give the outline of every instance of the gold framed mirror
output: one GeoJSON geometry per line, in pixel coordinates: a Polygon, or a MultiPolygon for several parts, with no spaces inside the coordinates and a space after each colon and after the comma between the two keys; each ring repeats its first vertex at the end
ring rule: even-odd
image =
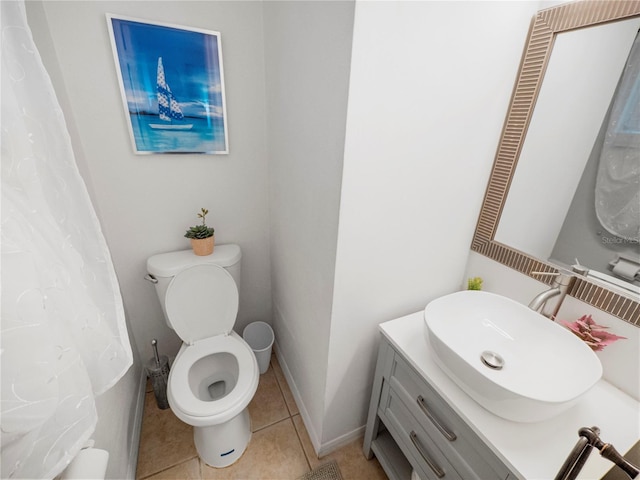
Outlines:
{"type": "MultiPolygon", "coordinates": [[[[532,22],[491,174],[473,239],[471,250],[479,253],[546,284],[551,284],[553,277],[549,275],[536,275],[531,272],[558,272],[558,265],[523,252],[506,244],[496,241],[495,236],[528,129],[557,35],[561,33],[640,16],[640,1],[615,0],[605,1],[583,0],[539,11],[532,22]]],[[[567,294],[577,299],[639,327],[640,323],[640,302],[627,295],[615,291],[584,276],[576,275],[576,280],[567,294]]]]}

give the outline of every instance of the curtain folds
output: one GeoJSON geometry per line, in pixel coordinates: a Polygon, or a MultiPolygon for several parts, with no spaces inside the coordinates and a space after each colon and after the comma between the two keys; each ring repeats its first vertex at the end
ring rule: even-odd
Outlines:
{"type": "Polygon", "coordinates": [[[133,363],[119,287],[108,248],[85,186],[77,168],[62,112],[29,30],[23,0],[2,0],[1,4],[1,108],[2,202],[1,206],[2,300],[1,343],[1,478],[53,478],[62,471],[93,433],[97,420],[95,397],[112,387],[133,363]]]}
{"type": "Polygon", "coordinates": [[[628,241],[640,242],[640,34],[635,40],[616,92],[608,119],[607,129],[602,150],[596,179],[595,204],[597,218],[603,227],[610,233],[628,241]]]}

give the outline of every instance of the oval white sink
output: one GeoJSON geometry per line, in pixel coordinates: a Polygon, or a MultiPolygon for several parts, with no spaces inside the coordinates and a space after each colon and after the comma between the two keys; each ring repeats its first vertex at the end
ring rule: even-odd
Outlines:
{"type": "Polygon", "coordinates": [[[568,330],[525,306],[506,297],[482,291],[460,291],[429,302],[424,311],[427,335],[435,361],[463,390],[482,406],[496,415],[509,420],[521,422],[539,422],[553,417],[568,409],[602,377],[602,367],[599,359],[588,346],[568,330]]]}

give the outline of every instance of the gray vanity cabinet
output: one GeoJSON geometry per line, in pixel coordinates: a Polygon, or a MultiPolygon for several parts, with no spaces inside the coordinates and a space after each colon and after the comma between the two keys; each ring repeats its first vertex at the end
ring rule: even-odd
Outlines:
{"type": "Polygon", "coordinates": [[[513,479],[508,469],[468,426],[446,403],[424,377],[416,372],[399,352],[382,335],[380,345],[364,441],[364,453],[369,459],[374,453],[391,480],[410,479],[412,468],[422,480],[440,479],[469,480],[513,479]]]}

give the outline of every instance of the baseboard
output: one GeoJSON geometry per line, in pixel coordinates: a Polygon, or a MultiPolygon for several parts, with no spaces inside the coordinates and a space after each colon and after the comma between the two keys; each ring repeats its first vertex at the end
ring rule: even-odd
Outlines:
{"type": "Polygon", "coordinates": [[[314,428],[307,410],[299,391],[294,381],[290,370],[283,356],[277,340],[274,343],[274,351],[297,406],[313,447],[317,454],[320,446],[319,438],[314,428]]]}
{"type": "Polygon", "coordinates": [[[315,452],[319,458],[327,455],[347,444],[359,437],[364,435],[366,425],[363,425],[337,438],[323,444],[313,426],[313,424],[289,369],[276,339],[274,343],[274,351],[297,406],[315,452]]]}
{"type": "Polygon", "coordinates": [[[145,399],[146,392],[147,376],[144,370],[142,368],[139,384],[133,420],[129,435],[130,445],[129,458],[127,470],[127,479],[135,480],[136,474],[142,424],[145,399]]]}
{"type": "Polygon", "coordinates": [[[367,425],[364,425],[344,434],[337,438],[325,443],[321,445],[319,450],[315,451],[320,459],[321,458],[350,443],[358,438],[363,437],[367,425]]]}

